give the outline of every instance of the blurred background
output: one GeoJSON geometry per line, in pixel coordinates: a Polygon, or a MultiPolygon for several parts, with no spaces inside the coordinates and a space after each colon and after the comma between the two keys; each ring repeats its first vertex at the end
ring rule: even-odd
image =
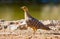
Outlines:
{"type": "Polygon", "coordinates": [[[17,20],[24,19],[24,12],[19,8],[22,6],[27,6],[29,9],[30,13],[33,17],[38,19],[41,20],[49,20],[47,19],[52,20],[60,20],[60,0],[0,0],[0,19],[9,20],[17,20]]]}

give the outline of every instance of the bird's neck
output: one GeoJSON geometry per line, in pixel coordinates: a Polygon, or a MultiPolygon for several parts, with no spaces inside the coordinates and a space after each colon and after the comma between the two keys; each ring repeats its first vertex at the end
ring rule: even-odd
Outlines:
{"type": "Polygon", "coordinates": [[[29,13],[29,11],[25,11],[25,20],[28,20],[31,16],[29,13]]]}

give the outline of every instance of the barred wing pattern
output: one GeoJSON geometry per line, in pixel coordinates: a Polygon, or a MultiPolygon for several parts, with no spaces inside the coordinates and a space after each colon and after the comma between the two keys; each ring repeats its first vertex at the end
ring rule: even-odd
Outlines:
{"type": "Polygon", "coordinates": [[[24,12],[25,16],[25,20],[27,24],[27,26],[32,28],[34,29],[32,30],[37,29],[35,30],[40,29],[50,30],[50,28],[41,23],[41,22],[33,17],[28,13],[30,13],[27,7],[26,6],[22,6],[24,7],[21,7],[24,12]]]}
{"type": "Polygon", "coordinates": [[[51,29],[43,24],[43,23],[38,20],[34,18],[30,18],[26,21],[28,26],[30,27],[34,27],[38,29],[42,29],[49,30],[51,29]]]}

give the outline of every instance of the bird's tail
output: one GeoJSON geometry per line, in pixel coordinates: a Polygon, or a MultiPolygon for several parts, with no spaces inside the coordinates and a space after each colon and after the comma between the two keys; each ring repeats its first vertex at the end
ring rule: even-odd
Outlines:
{"type": "Polygon", "coordinates": [[[53,30],[51,29],[48,27],[44,28],[46,30],[53,30]]]}
{"type": "Polygon", "coordinates": [[[53,30],[48,27],[44,25],[45,26],[41,27],[42,29],[47,30],[53,30]]]}
{"type": "Polygon", "coordinates": [[[46,26],[45,24],[46,30],[52,30],[52,29],[48,27],[50,26],[57,26],[54,24],[47,24],[46,26]]]}

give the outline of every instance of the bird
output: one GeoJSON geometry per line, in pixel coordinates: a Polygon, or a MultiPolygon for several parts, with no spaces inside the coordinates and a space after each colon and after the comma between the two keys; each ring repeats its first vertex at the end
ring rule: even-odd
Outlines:
{"type": "Polygon", "coordinates": [[[45,25],[37,19],[31,16],[27,6],[22,6],[21,8],[24,12],[24,16],[25,14],[24,18],[27,24],[27,27],[31,27],[34,31],[37,31],[37,29],[49,30],[52,30],[50,28],[45,25]]]}

